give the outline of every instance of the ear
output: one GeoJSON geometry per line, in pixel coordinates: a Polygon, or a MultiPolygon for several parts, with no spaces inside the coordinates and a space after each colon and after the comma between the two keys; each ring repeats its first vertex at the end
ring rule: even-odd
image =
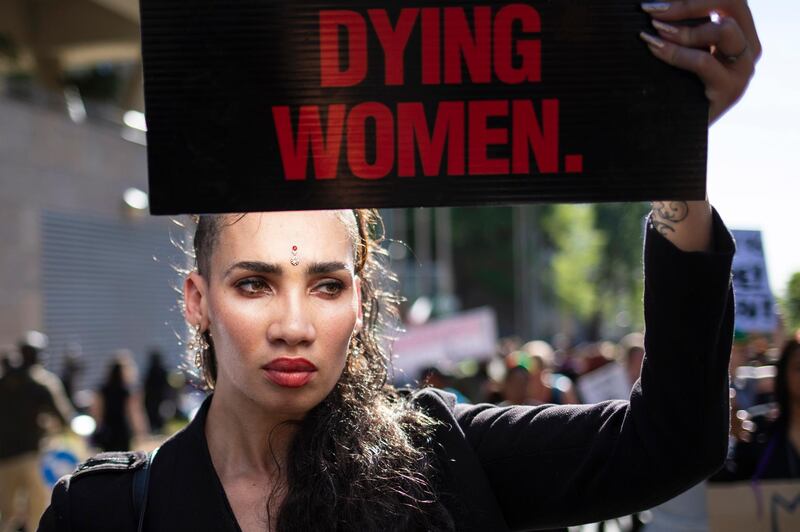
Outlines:
{"type": "Polygon", "coordinates": [[[357,316],[356,323],[354,328],[355,332],[360,332],[363,327],[363,305],[361,287],[361,280],[360,276],[356,275],[354,285],[357,301],[357,316]]]}
{"type": "Polygon", "coordinates": [[[185,309],[185,319],[191,326],[195,326],[199,324],[202,331],[208,329],[208,287],[205,279],[198,272],[193,271],[184,279],[183,290],[185,309]]]}

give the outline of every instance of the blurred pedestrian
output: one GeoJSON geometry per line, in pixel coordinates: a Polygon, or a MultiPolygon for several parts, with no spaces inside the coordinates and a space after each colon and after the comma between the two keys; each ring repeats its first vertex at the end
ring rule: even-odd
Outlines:
{"type": "Polygon", "coordinates": [[[458,403],[463,403],[467,404],[471,402],[462,392],[454,387],[454,377],[448,372],[444,371],[438,367],[434,366],[429,366],[420,370],[418,382],[419,382],[419,388],[432,387],[445,390],[455,395],[458,403]]]}
{"type": "Polygon", "coordinates": [[[733,479],[765,480],[770,479],[800,479],[800,343],[795,338],[786,342],[777,365],[777,373],[775,381],[775,393],[779,410],[778,417],[767,430],[768,437],[763,440],[755,439],[751,442],[738,442],[734,456],[734,467],[727,467],[728,471],[733,470],[733,479]]]}
{"type": "Polygon", "coordinates": [[[43,440],[49,429],[64,428],[72,416],[72,411],[59,379],[39,364],[39,352],[47,346],[47,337],[41,333],[33,331],[26,334],[19,346],[20,356],[20,365],[15,367],[9,363],[0,380],[0,532],[15,530],[20,526],[34,527],[47,506],[48,494],[40,468],[40,450],[43,440]],[[22,499],[26,505],[24,510],[16,509],[16,503],[22,499]]]}
{"type": "Polygon", "coordinates": [[[623,337],[620,341],[620,347],[622,350],[622,362],[627,374],[631,386],[641,377],[641,368],[645,353],[644,342],[644,334],[637,332],[633,332],[623,337]]]}
{"type": "Polygon", "coordinates": [[[572,381],[569,377],[555,371],[555,360],[553,348],[546,342],[539,340],[535,340],[525,344],[522,348],[529,356],[530,362],[528,367],[529,375],[527,404],[577,404],[578,400],[572,381]]]}
{"type": "Polygon", "coordinates": [[[174,401],[174,394],[169,383],[168,372],[164,366],[161,353],[156,349],[149,351],[149,363],[144,383],[144,405],[151,432],[160,432],[163,428],[165,421],[164,411],[175,412],[174,401]]]}
{"type": "Polygon", "coordinates": [[[515,365],[507,370],[503,384],[503,396],[504,400],[500,403],[501,406],[516,405],[525,405],[528,397],[527,391],[528,387],[529,372],[527,368],[521,365],[515,365]]]}
{"type": "Polygon", "coordinates": [[[83,370],[83,366],[81,358],[81,345],[72,343],[67,345],[64,352],[64,362],[61,377],[62,384],[67,397],[74,408],[78,409],[79,405],[76,404],[75,397],[75,391],[76,381],[78,377],[83,370]]]}
{"type": "Polygon", "coordinates": [[[132,358],[128,350],[118,350],[110,363],[107,376],[96,396],[94,416],[98,423],[98,427],[94,437],[94,444],[106,451],[123,451],[131,449],[131,440],[134,434],[134,428],[139,434],[143,433],[142,426],[143,420],[141,394],[134,390],[135,378],[135,368],[132,358]]]}

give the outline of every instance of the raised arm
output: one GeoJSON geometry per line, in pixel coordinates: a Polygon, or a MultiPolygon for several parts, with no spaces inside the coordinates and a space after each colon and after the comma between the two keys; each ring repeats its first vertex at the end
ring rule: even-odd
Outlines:
{"type": "Polygon", "coordinates": [[[648,224],[645,249],[645,356],[641,378],[634,386],[629,401],[613,401],[583,406],[497,407],[489,405],[455,406],[454,413],[461,431],[477,455],[505,519],[513,530],[591,522],[651,507],[674,496],[716,471],[725,459],[728,429],[728,364],[733,328],[733,301],[730,286],[730,268],[734,249],[731,237],[715,213],[710,214],[711,250],[704,252],[683,252],[658,232],[652,216],[648,224]]]}

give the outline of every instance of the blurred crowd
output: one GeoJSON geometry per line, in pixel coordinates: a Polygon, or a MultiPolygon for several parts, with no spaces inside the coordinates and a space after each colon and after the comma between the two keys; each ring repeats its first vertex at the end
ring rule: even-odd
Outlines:
{"type": "MultiPolygon", "coordinates": [[[[176,366],[168,364],[156,349],[147,354],[144,370],[140,371],[131,352],[123,350],[110,354],[104,379],[91,390],[78,389],[85,363],[77,345],[64,350],[60,376],[46,370],[39,357],[47,347],[47,336],[33,330],[24,335],[15,349],[0,353],[0,531],[33,530],[49,500],[49,485],[94,452],[153,448],[188,421],[199,403],[201,394],[176,366]]],[[[415,385],[433,386],[452,392],[460,402],[487,402],[503,405],[576,404],[626,398],[639,375],[645,351],[643,334],[633,332],[616,342],[604,341],[573,345],[564,337],[557,337],[552,344],[541,340],[524,342],[517,338],[501,339],[495,353],[482,360],[470,359],[446,366],[432,365],[421,370],[415,385]]],[[[767,336],[736,334],[731,359],[731,428],[728,458],[724,468],[711,479],[716,482],[769,479],[799,479],[800,471],[800,330],[798,336],[775,346],[767,336]]],[[[670,518],[703,520],[704,494],[693,492],[665,505],[664,518],[658,509],[596,526],[595,530],[670,530],[670,518]]]]}
{"type": "Polygon", "coordinates": [[[37,331],[28,331],[15,349],[0,353],[0,531],[34,530],[41,514],[49,503],[51,486],[61,475],[70,473],[79,462],[98,452],[154,448],[167,436],[185,424],[198,404],[197,393],[178,368],[166,366],[159,350],[148,352],[146,370],[141,376],[131,351],[122,349],[110,354],[104,378],[94,389],[78,389],[85,363],[77,345],[65,349],[61,375],[57,375],[44,367],[40,358],[47,345],[47,336],[37,331]]]}

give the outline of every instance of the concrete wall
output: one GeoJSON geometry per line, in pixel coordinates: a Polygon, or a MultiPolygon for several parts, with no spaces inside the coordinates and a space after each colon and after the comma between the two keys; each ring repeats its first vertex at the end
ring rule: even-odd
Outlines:
{"type": "MultiPolygon", "coordinates": [[[[73,123],[64,111],[0,96],[0,221],[0,346],[15,343],[23,330],[43,328],[41,261],[41,214],[44,210],[97,215],[117,220],[126,218],[122,200],[122,192],[129,186],[147,190],[146,148],[121,138],[119,125],[88,121],[82,124],[73,123]]],[[[155,223],[144,219],[133,223],[155,223]]],[[[154,222],[167,224],[166,219],[154,222]]]]}

